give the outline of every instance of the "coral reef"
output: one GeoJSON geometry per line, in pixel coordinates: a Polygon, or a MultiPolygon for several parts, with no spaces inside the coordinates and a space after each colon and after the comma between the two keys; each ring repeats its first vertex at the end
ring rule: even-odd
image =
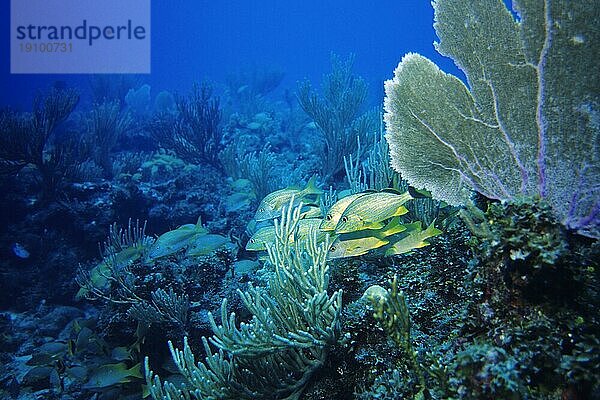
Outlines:
{"type": "Polygon", "coordinates": [[[597,50],[597,3],[517,0],[512,14],[501,0],[436,0],[434,4],[440,52],[453,58],[466,73],[466,84],[417,54],[406,55],[387,87],[385,119],[376,110],[368,111],[367,82],[352,72],[353,57],[335,58],[319,92],[306,80],[294,90],[284,86],[283,71],[272,68],[242,70],[223,85],[195,85],[186,97],[163,90],[153,99],[149,84],[137,76],[95,76],[81,96],[60,82],[34,102],[31,112],[0,111],[0,295],[0,399],[250,399],[297,400],[384,399],[600,399],[600,246],[598,241],[597,82],[592,53],[597,50]]]}

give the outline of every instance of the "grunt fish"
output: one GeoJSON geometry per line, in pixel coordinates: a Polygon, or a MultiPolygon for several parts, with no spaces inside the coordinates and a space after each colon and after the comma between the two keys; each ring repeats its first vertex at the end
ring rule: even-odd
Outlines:
{"type": "Polygon", "coordinates": [[[342,214],[335,228],[335,232],[338,234],[346,233],[368,229],[381,229],[385,220],[393,217],[402,215],[409,212],[403,205],[413,197],[407,192],[400,194],[394,192],[382,191],[383,192],[368,193],[357,198],[348,205],[342,214]]]}
{"type": "Polygon", "coordinates": [[[388,237],[406,231],[408,226],[402,224],[399,218],[395,217],[383,228],[375,231],[371,230],[353,232],[351,233],[338,236],[330,246],[327,256],[328,259],[333,259],[358,256],[366,254],[370,251],[386,245],[390,242],[388,237]]]}
{"type": "Polygon", "coordinates": [[[257,221],[262,221],[276,218],[281,215],[281,208],[290,202],[293,195],[297,202],[310,195],[320,196],[323,192],[322,190],[316,187],[316,178],[314,175],[309,181],[304,189],[294,188],[292,187],[278,190],[267,195],[260,203],[254,218],[257,221]]]}
{"type": "Polygon", "coordinates": [[[385,254],[386,256],[395,255],[406,253],[416,248],[421,248],[430,244],[424,239],[427,239],[436,236],[443,232],[435,227],[433,221],[426,230],[421,230],[419,221],[419,227],[410,233],[405,237],[397,241],[386,250],[385,254]]]}
{"type": "Polygon", "coordinates": [[[349,205],[355,200],[367,194],[366,192],[363,192],[350,195],[342,198],[332,205],[328,211],[319,228],[324,231],[334,231],[337,225],[342,214],[349,205]]]}
{"type": "Polygon", "coordinates": [[[151,260],[167,256],[173,254],[189,245],[196,237],[208,234],[208,230],[202,226],[201,220],[199,217],[196,224],[185,224],[174,230],[169,231],[159,236],[151,247],[146,259],[151,260]]]}

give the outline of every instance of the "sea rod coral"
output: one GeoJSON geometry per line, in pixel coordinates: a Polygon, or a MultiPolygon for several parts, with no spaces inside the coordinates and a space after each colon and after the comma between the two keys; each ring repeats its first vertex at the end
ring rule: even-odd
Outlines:
{"type": "Polygon", "coordinates": [[[298,399],[316,370],[323,366],[330,350],[341,337],[342,290],[338,290],[331,294],[327,292],[330,274],[327,259],[328,241],[317,245],[317,233],[313,230],[306,239],[293,238],[300,220],[301,204],[295,208],[293,197],[288,205],[281,210],[281,219],[276,224],[276,239],[274,244],[268,248],[270,268],[273,268],[268,289],[250,286],[250,290],[239,293],[245,306],[253,315],[250,321],[238,323],[235,313],[227,313],[227,299],[222,302],[220,324],[209,314],[213,335],[208,339],[202,338],[206,355],[203,362],[197,362],[186,337],[182,351],[176,348],[169,342],[171,355],[186,385],[179,386],[169,381],[163,381],[150,370],[148,357],[146,361],[146,378],[151,396],[154,400],[195,399],[281,399],[294,400],[298,399]],[[218,348],[218,352],[212,352],[209,342],[218,348]]]}

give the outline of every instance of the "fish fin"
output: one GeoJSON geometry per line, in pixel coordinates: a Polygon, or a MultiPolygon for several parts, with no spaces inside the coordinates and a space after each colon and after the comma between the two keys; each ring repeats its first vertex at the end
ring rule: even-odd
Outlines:
{"type": "Polygon", "coordinates": [[[404,206],[400,206],[394,213],[393,216],[399,216],[404,215],[408,213],[408,209],[405,207],[404,206]]]}
{"type": "Polygon", "coordinates": [[[418,245],[421,243],[413,244],[411,243],[412,235],[418,234],[418,232],[414,232],[394,243],[386,250],[385,255],[386,256],[398,255],[410,252],[414,249],[420,247],[424,247],[418,245]]]}
{"type": "Polygon", "coordinates": [[[402,191],[396,188],[385,188],[380,191],[380,192],[387,193],[395,194],[396,195],[405,197],[406,199],[404,202],[411,200],[415,198],[410,191],[406,190],[402,191]]]}
{"type": "Polygon", "coordinates": [[[142,398],[146,399],[149,395],[150,397],[150,391],[148,385],[141,385],[142,387],[142,398]]]}
{"type": "Polygon", "coordinates": [[[384,228],[384,226],[383,222],[379,222],[369,223],[368,224],[364,221],[363,220],[363,225],[367,225],[362,229],[371,229],[376,230],[384,228]]]}
{"type": "Polygon", "coordinates": [[[405,252],[399,251],[396,245],[396,243],[395,243],[385,251],[384,256],[390,256],[402,254],[405,252]]]}
{"type": "MultiPolygon", "coordinates": [[[[354,254],[351,256],[349,257],[356,257],[364,255],[368,253],[369,251],[369,249],[365,249],[367,248],[360,250],[358,253],[354,254]]],[[[344,258],[350,256],[343,256],[344,258]]]]}
{"type": "Polygon", "coordinates": [[[427,246],[431,244],[428,241],[424,240],[420,242],[416,245],[415,244],[415,248],[422,248],[427,246]]]}
{"type": "Polygon", "coordinates": [[[435,220],[427,227],[427,229],[423,232],[424,234],[424,238],[428,238],[436,236],[444,232],[434,226],[435,220]]]}
{"type": "Polygon", "coordinates": [[[311,195],[311,194],[315,195],[319,195],[323,194],[323,190],[317,187],[316,184],[316,175],[313,175],[309,180],[306,186],[302,191],[303,195],[311,195]]]}
{"type": "Polygon", "coordinates": [[[397,217],[393,217],[387,224],[377,236],[381,238],[393,235],[404,231],[408,229],[407,228],[404,224],[402,224],[399,218],[397,217]]]}
{"type": "Polygon", "coordinates": [[[201,215],[200,215],[197,220],[197,222],[195,226],[196,230],[198,230],[202,229],[203,225],[202,227],[201,215]]]}
{"type": "Polygon", "coordinates": [[[418,248],[422,248],[430,244],[426,239],[436,236],[443,232],[435,227],[433,221],[426,230],[421,230],[421,222],[418,221],[409,225],[414,225],[415,229],[410,232],[407,236],[394,243],[385,253],[386,256],[402,254],[409,252],[414,249],[418,248]],[[415,239],[416,243],[411,244],[411,239],[415,239]]]}
{"type": "Polygon", "coordinates": [[[355,257],[363,255],[368,253],[370,249],[357,244],[347,249],[348,251],[339,257],[340,258],[355,257]]]}
{"type": "Polygon", "coordinates": [[[127,370],[129,376],[141,379],[143,379],[143,378],[141,370],[141,363],[137,363],[136,365],[127,370]]]}
{"type": "Polygon", "coordinates": [[[376,249],[384,246],[388,244],[389,244],[389,240],[386,238],[378,238],[380,241],[380,243],[377,243],[377,245],[375,247],[369,248],[366,250],[368,251],[376,249]]]}
{"type": "Polygon", "coordinates": [[[415,222],[408,224],[405,225],[407,231],[410,232],[417,231],[421,231],[422,229],[422,222],[420,221],[415,221],[415,222]]]}

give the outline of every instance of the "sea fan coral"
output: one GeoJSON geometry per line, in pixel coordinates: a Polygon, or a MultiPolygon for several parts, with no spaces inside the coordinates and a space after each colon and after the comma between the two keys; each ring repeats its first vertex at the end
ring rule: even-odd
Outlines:
{"type": "Polygon", "coordinates": [[[417,54],[407,54],[396,69],[394,78],[386,82],[385,117],[393,167],[412,185],[429,189],[435,197],[454,205],[468,203],[471,188],[491,199],[514,200],[524,196],[540,196],[550,204],[559,220],[566,226],[591,237],[600,238],[600,191],[599,82],[595,64],[600,44],[600,32],[588,22],[591,15],[598,17],[600,10],[599,4],[558,1],[537,2],[528,0],[514,2],[520,18],[516,20],[501,0],[470,2],[458,0],[439,0],[434,2],[437,35],[441,38],[436,48],[441,54],[452,57],[467,76],[468,87],[459,79],[443,72],[429,60],[417,54]]]}

